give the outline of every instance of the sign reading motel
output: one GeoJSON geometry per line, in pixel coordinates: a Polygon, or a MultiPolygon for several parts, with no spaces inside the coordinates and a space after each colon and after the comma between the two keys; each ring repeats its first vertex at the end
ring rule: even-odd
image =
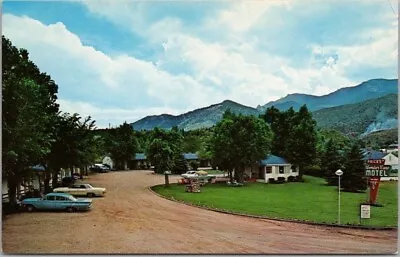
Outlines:
{"type": "Polygon", "coordinates": [[[371,177],[369,176],[376,177],[388,177],[389,175],[387,171],[388,170],[374,169],[366,169],[365,174],[365,176],[371,177]]]}
{"type": "Polygon", "coordinates": [[[368,161],[367,159],[367,164],[365,174],[365,176],[372,177],[387,177],[389,176],[389,172],[390,166],[386,166],[384,165],[385,161],[384,159],[375,160],[369,159],[368,161]]]}

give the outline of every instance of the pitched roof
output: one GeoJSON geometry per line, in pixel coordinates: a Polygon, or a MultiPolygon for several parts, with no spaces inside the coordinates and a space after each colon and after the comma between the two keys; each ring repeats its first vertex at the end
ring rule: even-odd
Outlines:
{"type": "Polygon", "coordinates": [[[272,155],[268,155],[264,160],[259,161],[259,163],[261,166],[274,165],[285,165],[290,164],[287,160],[282,157],[281,157],[274,155],[270,154],[272,155]]]}
{"type": "Polygon", "coordinates": [[[374,150],[364,149],[362,149],[363,156],[363,160],[371,159],[373,160],[377,160],[381,159],[386,156],[386,154],[382,152],[374,150]]]}
{"type": "Polygon", "coordinates": [[[183,157],[187,160],[198,160],[198,158],[197,154],[193,153],[183,153],[183,157]]]}
{"type": "Polygon", "coordinates": [[[136,153],[134,159],[135,160],[147,160],[147,156],[143,153],[136,153]]]}
{"type": "Polygon", "coordinates": [[[30,166],[29,168],[34,171],[44,171],[46,170],[46,166],[40,165],[33,165],[35,166],[30,166]]]}

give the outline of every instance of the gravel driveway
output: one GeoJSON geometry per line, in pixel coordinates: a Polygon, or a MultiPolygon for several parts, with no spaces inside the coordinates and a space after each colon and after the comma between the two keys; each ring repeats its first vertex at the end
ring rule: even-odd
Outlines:
{"type": "MultiPolygon", "coordinates": [[[[42,212],[13,214],[3,219],[3,252],[8,253],[70,254],[75,253],[99,254],[116,253],[134,254],[145,253],[244,253],[268,254],[325,253],[393,253],[397,251],[397,231],[377,231],[334,228],[285,222],[262,220],[219,213],[177,203],[158,197],[148,190],[148,186],[163,183],[164,176],[152,174],[148,171],[126,171],[92,175],[86,181],[94,185],[108,188],[105,198],[94,198],[93,209],[88,212],[76,213],[64,213],[42,212]]],[[[175,182],[177,177],[172,177],[170,181],[175,182]]]]}

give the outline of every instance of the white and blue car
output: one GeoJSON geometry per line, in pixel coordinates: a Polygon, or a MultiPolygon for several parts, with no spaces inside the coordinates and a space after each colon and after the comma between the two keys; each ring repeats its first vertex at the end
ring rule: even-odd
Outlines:
{"type": "Polygon", "coordinates": [[[69,212],[89,210],[92,206],[92,200],[83,198],[76,198],[69,194],[63,193],[50,193],[40,198],[29,198],[22,200],[21,204],[23,208],[30,212],[37,210],[65,210],[69,212]]]}

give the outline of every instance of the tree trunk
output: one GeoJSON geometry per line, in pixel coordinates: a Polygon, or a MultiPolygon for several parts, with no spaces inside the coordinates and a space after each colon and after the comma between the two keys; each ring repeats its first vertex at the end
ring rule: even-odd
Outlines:
{"type": "Polygon", "coordinates": [[[42,188],[41,177],[39,173],[37,173],[39,188],[39,192],[42,192],[42,188]]]}
{"type": "Polygon", "coordinates": [[[49,184],[50,180],[49,174],[45,173],[44,176],[44,193],[46,194],[52,191],[51,190],[51,189],[49,184]]]}
{"type": "Polygon", "coordinates": [[[231,183],[233,183],[233,177],[232,170],[228,170],[228,172],[229,178],[231,183]]]}
{"type": "Polygon", "coordinates": [[[7,180],[8,192],[8,194],[9,202],[13,210],[16,207],[17,203],[16,191],[17,189],[17,180],[15,177],[11,176],[9,176],[7,180]]]}
{"type": "Polygon", "coordinates": [[[52,188],[54,188],[58,187],[58,172],[59,174],[58,170],[60,169],[56,169],[56,170],[52,172],[52,188]]]}
{"type": "Polygon", "coordinates": [[[302,182],[303,182],[304,168],[302,165],[299,165],[299,181],[302,182]]]}
{"type": "Polygon", "coordinates": [[[169,175],[167,174],[165,174],[165,186],[169,186],[169,175]]]}
{"type": "Polygon", "coordinates": [[[238,183],[243,183],[244,181],[244,165],[240,165],[240,168],[238,173],[237,176],[238,179],[237,180],[238,183]]]}

